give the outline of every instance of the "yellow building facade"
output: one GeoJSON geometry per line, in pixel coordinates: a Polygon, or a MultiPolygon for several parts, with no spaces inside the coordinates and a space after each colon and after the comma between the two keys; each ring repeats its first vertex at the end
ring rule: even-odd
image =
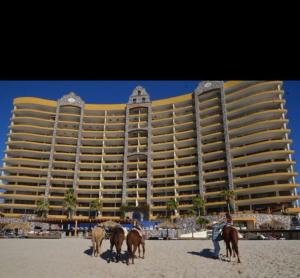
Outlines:
{"type": "Polygon", "coordinates": [[[294,165],[287,124],[284,94],[281,81],[206,81],[200,83],[194,92],[165,99],[151,101],[149,95],[145,89],[139,86],[134,89],[127,104],[86,104],[80,97],[73,93],[69,93],[57,101],[28,97],[22,97],[14,99],[10,126],[2,169],[0,188],[6,191],[0,195],[4,200],[0,207],[5,216],[19,216],[25,214],[34,214],[37,200],[47,198],[50,204],[49,217],[56,218],[64,218],[63,198],[67,188],[74,188],[78,199],[77,216],[88,218],[90,201],[99,198],[103,205],[99,218],[120,218],[120,205],[139,206],[150,205],[150,219],[155,219],[166,214],[166,203],[171,199],[175,199],[178,204],[177,215],[185,215],[192,206],[192,198],[198,195],[206,200],[206,210],[208,214],[226,211],[226,203],[220,195],[221,190],[228,188],[235,191],[235,207],[237,211],[279,211],[283,208],[298,211],[294,165]]]}

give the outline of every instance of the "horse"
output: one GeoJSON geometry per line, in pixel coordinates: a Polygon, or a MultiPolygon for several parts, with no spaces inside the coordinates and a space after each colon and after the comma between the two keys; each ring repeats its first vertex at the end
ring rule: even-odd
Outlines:
{"type": "Polygon", "coordinates": [[[105,238],[105,230],[103,228],[96,226],[92,231],[92,237],[93,253],[95,257],[99,255],[103,239],[105,238]]]}
{"type": "Polygon", "coordinates": [[[231,262],[232,251],[233,249],[233,257],[237,256],[238,260],[238,263],[242,262],[240,260],[238,246],[238,232],[234,227],[230,226],[224,226],[222,230],[222,238],[225,242],[226,246],[226,257],[228,257],[228,250],[230,254],[230,259],[229,259],[231,262]],[[232,244],[230,246],[230,242],[232,244]],[[232,248],[231,250],[231,246],[232,245],[232,248]]]}
{"type": "MultiPolygon", "coordinates": [[[[116,254],[116,259],[117,263],[120,259],[121,257],[121,250],[123,242],[125,238],[125,234],[124,230],[122,226],[116,226],[112,228],[110,238],[110,248],[111,258],[112,256],[112,251],[114,246],[115,246],[117,255],[116,254]]],[[[110,257],[108,260],[108,264],[110,261],[110,257]]]]}
{"type": "Polygon", "coordinates": [[[140,231],[135,228],[131,229],[133,230],[130,230],[127,236],[127,241],[126,239],[127,245],[128,254],[127,259],[127,265],[129,265],[129,261],[130,257],[132,260],[132,264],[134,264],[134,259],[136,250],[138,247],[139,256],[140,258],[140,245],[142,245],[143,253],[142,259],[143,258],[144,260],[145,250],[145,241],[140,231]]]}

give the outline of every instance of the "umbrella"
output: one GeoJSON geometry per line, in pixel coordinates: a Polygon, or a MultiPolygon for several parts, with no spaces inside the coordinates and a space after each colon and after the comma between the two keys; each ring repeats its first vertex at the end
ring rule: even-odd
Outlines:
{"type": "Polygon", "coordinates": [[[30,229],[30,224],[27,222],[17,222],[15,223],[9,223],[4,226],[4,229],[8,229],[12,230],[17,229],[21,229],[26,232],[28,232],[30,229]]]}
{"type": "Polygon", "coordinates": [[[108,228],[113,228],[117,225],[119,225],[119,224],[113,221],[109,221],[111,220],[103,222],[100,224],[100,226],[108,228]]]}
{"type": "Polygon", "coordinates": [[[177,224],[173,223],[168,220],[167,220],[163,222],[156,226],[159,228],[166,229],[167,229],[167,239],[169,239],[169,229],[179,229],[179,226],[177,224]]]}
{"type": "Polygon", "coordinates": [[[179,229],[179,225],[178,225],[167,220],[168,221],[165,221],[161,223],[158,225],[157,226],[158,228],[169,229],[179,229]]]}

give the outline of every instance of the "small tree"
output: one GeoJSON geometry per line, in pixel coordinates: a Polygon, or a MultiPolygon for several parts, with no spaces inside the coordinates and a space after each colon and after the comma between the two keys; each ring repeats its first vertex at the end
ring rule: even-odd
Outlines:
{"type": "Polygon", "coordinates": [[[49,203],[47,199],[45,198],[41,200],[38,200],[36,206],[37,204],[36,210],[37,216],[46,218],[48,214],[49,210],[49,203]]]}
{"type": "Polygon", "coordinates": [[[67,212],[67,216],[70,220],[73,214],[76,209],[77,205],[77,198],[76,196],[73,188],[69,189],[68,189],[65,194],[63,204],[64,208],[67,212]]]}
{"type": "Polygon", "coordinates": [[[195,209],[197,212],[198,217],[204,214],[205,202],[205,201],[202,197],[198,196],[192,199],[194,211],[195,209]]]}
{"type": "MultiPolygon", "coordinates": [[[[229,215],[231,212],[231,208],[234,201],[234,199],[235,195],[234,190],[226,189],[221,191],[220,196],[224,198],[226,202],[228,210],[229,215]]],[[[234,209],[232,209],[233,211],[234,213],[234,209]]]]}
{"type": "Polygon", "coordinates": [[[271,221],[267,221],[263,223],[260,226],[259,225],[260,229],[265,230],[277,230],[286,229],[288,228],[286,224],[280,221],[273,219],[271,221]]]}
{"type": "Polygon", "coordinates": [[[209,220],[203,217],[198,217],[196,220],[196,224],[200,225],[201,229],[205,228],[208,223],[209,225],[209,220]]]}
{"type": "Polygon", "coordinates": [[[187,216],[190,217],[194,216],[196,213],[194,209],[193,208],[189,208],[187,211],[187,216]]]}
{"type": "Polygon", "coordinates": [[[96,200],[92,200],[90,203],[90,212],[94,212],[94,217],[97,217],[99,212],[102,207],[102,204],[100,200],[98,199],[94,199],[96,200]]]}
{"type": "Polygon", "coordinates": [[[177,201],[173,198],[174,199],[169,200],[166,205],[167,205],[167,209],[166,207],[168,213],[168,217],[171,218],[172,212],[175,214],[176,209],[177,211],[178,205],[177,201]]]}

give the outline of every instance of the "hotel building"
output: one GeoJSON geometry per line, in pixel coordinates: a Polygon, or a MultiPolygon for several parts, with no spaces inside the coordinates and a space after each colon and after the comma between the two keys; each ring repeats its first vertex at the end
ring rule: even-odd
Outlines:
{"type": "Polygon", "coordinates": [[[64,218],[63,201],[64,194],[68,188],[74,188],[78,199],[78,206],[76,214],[84,219],[89,216],[89,203],[98,197],[104,205],[99,216],[105,218],[120,218],[120,205],[141,206],[146,204],[150,206],[150,218],[154,219],[166,213],[166,203],[173,197],[178,203],[177,215],[184,215],[192,205],[192,198],[200,194],[206,201],[206,210],[207,214],[226,211],[226,203],[220,195],[220,191],[227,188],[235,190],[235,210],[240,211],[278,211],[282,210],[298,212],[296,187],[294,165],[290,144],[287,114],[281,81],[208,81],[200,83],[194,92],[169,98],[151,101],[150,96],[144,88],[138,86],[133,91],[127,104],[89,104],[73,93],[69,93],[57,101],[30,97],[14,98],[13,107],[1,176],[0,188],[6,191],[0,195],[4,200],[0,207],[5,216],[19,216],[23,214],[34,214],[37,200],[47,198],[50,204],[49,217],[56,218],[64,218]]]}

